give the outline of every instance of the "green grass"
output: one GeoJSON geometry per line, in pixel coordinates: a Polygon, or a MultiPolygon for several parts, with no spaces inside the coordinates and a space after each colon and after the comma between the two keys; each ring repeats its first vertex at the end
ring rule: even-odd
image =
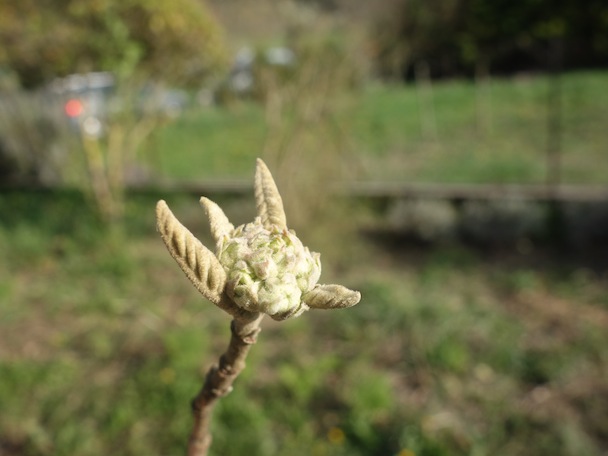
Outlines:
{"type": "MultiPolygon", "coordinates": [[[[426,250],[400,250],[367,243],[363,238],[343,240],[339,233],[328,230],[326,243],[334,243],[332,250],[323,249],[324,282],[340,282],[362,291],[363,299],[357,307],[345,311],[313,312],[280,324],[267,320],[243,374],[215,412],[213,454],[289,455],[539,455],[604,454],[608,444],[608,393],[605,380],[608,369],[608,285],[604,271],[594,271],[552,258],[484,254],[455,246],[426,250]]],[[[189,402],[199,389],[204,371],[219,356],[228,340],[228,317],[198,296],[168,255],[153,226],[154,197],[131,198],[124,230],[104,231],[77,193],[42,194],[0,193],[0,223],[0,381],[0,450],[8,455],[183,454],[190,425],[189,402]]],[[[170,196],[172,209],[209,245],[208,231],[195,198],[170,196]]]]}
{"type": "MultiPolygon", "coordinates": [[[[432,93],[410,86],[369,86],[359,91],[335,119],[347,138],[360,179],[367,179],[424,182],[456,182],[543,183],[546,178],[547,124],[547,97],[549,81],[545,76],[524,76],[512,79],[491,79],[484,87],[463,81],[433,83],[432,93]]],[[[167,176],[188,179],[223,178],[247,178],[254,158],[263,154],[267,132],[262,107],[245,103],[231,108],[211,108],[193,112],[158,132],[152,149],[154,166],[167,176]]],[[[604,121],[608,115],[608,72],[588,72],[562,75],[562,126],[561,135],[562,181],[570,183],[608,184],[608,141],[604,121]]],[[[317,137],[319,149],[332,142],[332,137],[317,137]]],[[[323,154],[315,154],[311,160],[323,160],[323,154]]],[[[324,163],[313,163],[312,166],[322,167],[324,163]]]]}
{"type": "Polygon", "coordinates": [[[227,111],[223,109],[206,109],[193,111],[163,129],[154,140],[150,151],[153,163],[169,176],[182,179],[207,178],[224,178],[245,177],[250,173],[251,163],[259,153],[260,147],[264,140],[265,131],[260,108],[252,104],[244,104],[227,111]]]}

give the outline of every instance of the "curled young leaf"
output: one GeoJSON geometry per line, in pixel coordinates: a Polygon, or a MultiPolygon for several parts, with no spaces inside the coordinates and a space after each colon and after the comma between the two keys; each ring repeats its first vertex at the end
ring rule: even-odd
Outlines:
{"type": "Polygon", "coordinates": [[[268,229],[274,226],[280,229],[287,229],[286,219],[281,196],[270,172],[264,162],[258,158],[254,181],[254,189],[257,211],[261,219],[264,226],[268,229]]]}
{"type": "Polygon", "coordinates": [[[351,290],[341,285],[334,284],[324,285],[318,284],[311,290],[306,293],[302,296],[302,301],[311,308],[322,309],[347,308],[355,305],[360,301],[361,296],[360,292],[351,290]]]}
{"type": "Polygon", "coordinates": [[[229,222],[229,220],[221,208],[217,204],[205,197],[200,197],[200,203],[204,209],[209,219],[211,233],[218,247],[225,238],[229,236],[234,229],[233,224],[229,222]]]}
{"type": "Polygon", "coordinates": [[[223,268],[213,253],[200,243],[193,234],[178,221],[169,208],[164,200],[160,200],[156,206],[157,228],[169,252],[174,259],[198,291],[206,298],[216,304],[220,302],[226,281],[226,274],[223,268]]]}

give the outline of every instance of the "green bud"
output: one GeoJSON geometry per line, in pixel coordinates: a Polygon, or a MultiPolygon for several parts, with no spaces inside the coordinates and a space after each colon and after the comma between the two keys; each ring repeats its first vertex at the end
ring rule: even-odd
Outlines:
{"type": "Polygon", "coordinates": [[[321,275],[320,255],[309,251],[301,242],[293,231],[272,226],[269,230],[263,226],[260,218],[256,218],[254,222],[237,227],[231,234],[219,243],[217,256],[227,275],[226,293],[240,307],[251,312],[261,312],[277,317],[297,316],[309,308],[301,300],[302,295],[314,288],[321,275]]]}

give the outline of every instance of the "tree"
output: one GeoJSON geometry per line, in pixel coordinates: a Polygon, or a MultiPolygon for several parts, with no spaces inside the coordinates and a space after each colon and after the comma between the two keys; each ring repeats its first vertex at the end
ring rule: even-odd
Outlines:
{"type": "Polygon", "coordinates": [[[111,71],[120,77],[142,74],[157,80],[181,84],[193,84],[223,64],[224,52],[220,28],[205,6],[199,0],[22,0],[13,2],[0,2],[0,68],[13,72],[24,87],[35,87],[55,77],[77,72],[98,71],[111,71]]]}
{"type": "Polygon", "coordinates": [[[578,0],[522,0],[514,2],[510,0],[393,0],[392,10],[380,21],[377,34],[379,38],[376,51],[381,70],[397,71],[401,74],[411,72],[416,63],[422,61],[427,62],[434,76],[454,76],[473,73],[480,65],[489,67],[492,72],[509,73],[524,70],[544,70],[551,66],[555,47],[559,43],[561,65],[565,68],[604,67],[608,54],[608,4],[603,0],[587,0],[583,8],[578,0]]]}

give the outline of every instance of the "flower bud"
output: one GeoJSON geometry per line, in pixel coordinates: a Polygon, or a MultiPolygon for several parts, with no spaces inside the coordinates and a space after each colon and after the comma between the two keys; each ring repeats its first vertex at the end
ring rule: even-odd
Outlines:
{"type": "Polygon", "coordinates": [[[279,319],[296,316],[307,310],[308,306],[301,301],[302,294],[311,290],[316,284],[321,274],[320,255],[309,251],[296,236],[295,232],[273,226],[268,229],[263,226],[260,218],[256,218],[254,222],[237,227],[231,234],[219,243],[217,256],[227,274],[226,293],[238,306],[251,312],[262,312],[279,319]]]}

